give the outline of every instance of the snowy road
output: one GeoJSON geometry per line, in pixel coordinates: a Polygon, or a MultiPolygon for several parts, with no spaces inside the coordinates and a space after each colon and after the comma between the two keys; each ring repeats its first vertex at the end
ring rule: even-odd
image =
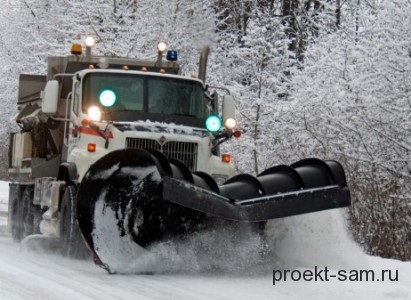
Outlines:
{"type": "Polygon", "coordinates": [[[0,299],[100,299],[191,299],[274,299],[279,300],[296,299],[380,299],[411,300],[411,261],[407,263],[367,256],[352,242],[348,235],[340,212],[336,210],[281,220],[271,223],[269,229],[272,247],[276,249],[275,255],[265,268],[252,270],[253,260],[246,248],[238,251],[238,257],[228,257],[219,262],[225,272],[208,272],[200,267],[208,265],[196,259],[199,253],[191,253],[187,250],[180,253],[170,246],[161,248],[172,263],[157,265],[155,275],[110,275],[89,261],[80,261],[64,258],[56,254],[39,250],[31,251],[23,244],[14,243],[9,236],[0,236],[0,299]],[[329,278],[326,282],[323,271],[316,280],[303,281],[279,280],[273,285],[273,269],[294,271],[294,276],[306,272],[315,273],[315,266],[329,269],[331,274],[335,274],[339,271],[349,272],[361,269],[375,272],[375,282],[363,279],[355,282],[347,280],[342,282],[335,278],[329,278]],[[383,282],[380,275],[383,270],[389,271],[393,282],[386,278],[383,282]],[[237,264],[237,268],[229,268],[233,264],[237,264]],[[252,267],[247,267],[249,260],[252,267]]]}
{"type": "Polygon", "coordinates": [[[338,282],[334,281],[326,282],[279,282],[273,287],[271,274],[252,277],[243,277],[232,274],[223,276],[214,274],[206,275],[202,274],[150,275],[109,275],[103,270],[95,266],[90,262],[72,260],[49,254],[29,253],[21,250],[20,245],[12,242],[10,238],[2,237],[0,241],[0,299],[131,299],[281,299],[411,299],[411,263],[404,263],[376,258],[364,257],[369,261],[371,268],[376,271],[382,269],[399,270],[399,282],[338,282]]]}

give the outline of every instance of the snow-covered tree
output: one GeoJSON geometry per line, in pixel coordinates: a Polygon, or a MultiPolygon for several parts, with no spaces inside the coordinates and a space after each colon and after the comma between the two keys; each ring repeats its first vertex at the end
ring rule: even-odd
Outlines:
{"type": "Polygon", "coordinates": [[[275,164],[292,161],[295,155],[290,155],[282,137],[288,134],[288,128],[293,127],[292,122],[284,122],[283,111],[288,109],[288,98],[290,86],[290,81],[294,69],[298,68],[303,58],[305,47],[311,43],[320,32],[329,31],[329,24],[334,23],[333,18],[334,11],[330,5],[326,5],[319,1],[308,1],[304,2],[296,1],[216,1],[218,38],[218,45],[217,50],[219,54],[216,73],[218,82],[223,82],[233,92],[237,99],[240,123],[243,134],[239,141],[233,143],[227,148],[241,157],[237,163],[237,167],[242,171],[257,173],[275,164]]]}
{"type": "Polygon", "coordinates": [[[352,220],[357,239],[372,253],[388,257],[393,256],[403,259],[411,258],[411,210],[410,165],[411,159],[410,118],[411,112],[411,68],[409,31],[411,27],[411,3],[406,1],[368,1],[369,9],[357,12],[355,24],[344,24],[339,32],[323,36],[321,40],[307,51],[303,70],[294,76],[292,84],[293,112],[300,124],[302,131],[294,133],[293,138],[299,145],[310,140],[309,153],[328,158],[338,158],[345,163],[353,195],[352,220]]]}
{"type": "Polygon", "coordinates": [[[273,158],[269,159],[264,154],[267,149],[273,149],[275,143],[276,117],[278,113],[277,107],[279,99],[286,96],[288,81],[286,73],[290,63],[287,42],[282,26],[277,22],[273,22],[261,15],[257,15],[249,20],[247,34],[241,38],[241,44],[235,46],[227,51],[227,59],[230,63],[227,67],[227,74],[231,74],[228,85],[237,98],[239,117],[241,121],[240,126],[244,133],[243,137],[234,146],[239,148],[235,152],[241,156],[241,160],[249,162],[243,165],[248,172],[258,173],[274,163],[273,158]],[[228,69],[233,69],[232,73],[228,73],[228,69]],[[250,159],[242,159],[249,155],[250,159]]]}

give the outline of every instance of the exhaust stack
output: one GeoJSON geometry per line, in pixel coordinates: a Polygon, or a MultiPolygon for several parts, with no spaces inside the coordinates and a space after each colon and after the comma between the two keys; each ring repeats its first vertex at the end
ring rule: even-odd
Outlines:
{"type": "Polygon", "coordinates": [[[201,51],[200,55],[199,66],[199,73],[198,77],[205,83],[207,67],[208,58],[210,50],[211,49],[207,46],[205,46],[201,51]]]}

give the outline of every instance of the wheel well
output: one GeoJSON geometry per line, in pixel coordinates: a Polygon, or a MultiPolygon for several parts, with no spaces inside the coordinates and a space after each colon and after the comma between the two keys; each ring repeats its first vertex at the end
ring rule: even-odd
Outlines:
{"type": "Polygon", "coordinates": [[[77,169],[74,163],[64,163],[59,166],[58,177],[57,175],[57,180],[61,181],[65,181],[67,184],[68,185],[75,185],[75,183],[77,179],[77,169]]]}
{"type": "MultiPolygon", "coordinates": [[[[75,164],[73,163],[65,162],[67,163],[62,163],[59,167],[57,179],[59,181],[63,181],[67,184],[65,185],[68,186],[76,185],[77,175],[77,169],[75,164]]],[[[65,187],[61,189],[60,190],[58,205],[58,210],[61,211],[62,200],[64,195],[65,189],[65,187]]]]}

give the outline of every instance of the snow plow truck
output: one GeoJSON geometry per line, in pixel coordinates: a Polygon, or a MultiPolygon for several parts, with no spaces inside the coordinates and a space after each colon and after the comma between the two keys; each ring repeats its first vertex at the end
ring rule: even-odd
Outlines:
{"type": "Polygon", "coordinates": [[[236,175],[230,155],[220,152],[220,144],[240,135],[235,117],[235,99],[227,92],[222,97],[205,84],[209,47],[204,47],[200,54],[198,76],[182,76],[176,51],[167,50],[167,43],[161,42],[158,46],[156,59],[144,61],[129,58],[96,56],[91,53],[94,41],[88,38],[85,49],[81,44],[73,44],[70,56],[48,57],[47,75],[20,75],[15,121],[21,130],[10,134],[9,167],[10,184],[9,201],[9,225],[13,239],[19,241],[28,236],[39,234],[56,239],[65,255],[76,256],[82,248],[90,252],[98,263],[110,272],[121,272],[121,267],[134,259],[146,248],[166,235],[188,234],[213,219],[256,224],[272,219],[348,206],[351,200],[343,167],[337,162],[311,158],[299,161],[289,166],[283,165],[274,166],[255,176],[244,174],[236,175]]]}

